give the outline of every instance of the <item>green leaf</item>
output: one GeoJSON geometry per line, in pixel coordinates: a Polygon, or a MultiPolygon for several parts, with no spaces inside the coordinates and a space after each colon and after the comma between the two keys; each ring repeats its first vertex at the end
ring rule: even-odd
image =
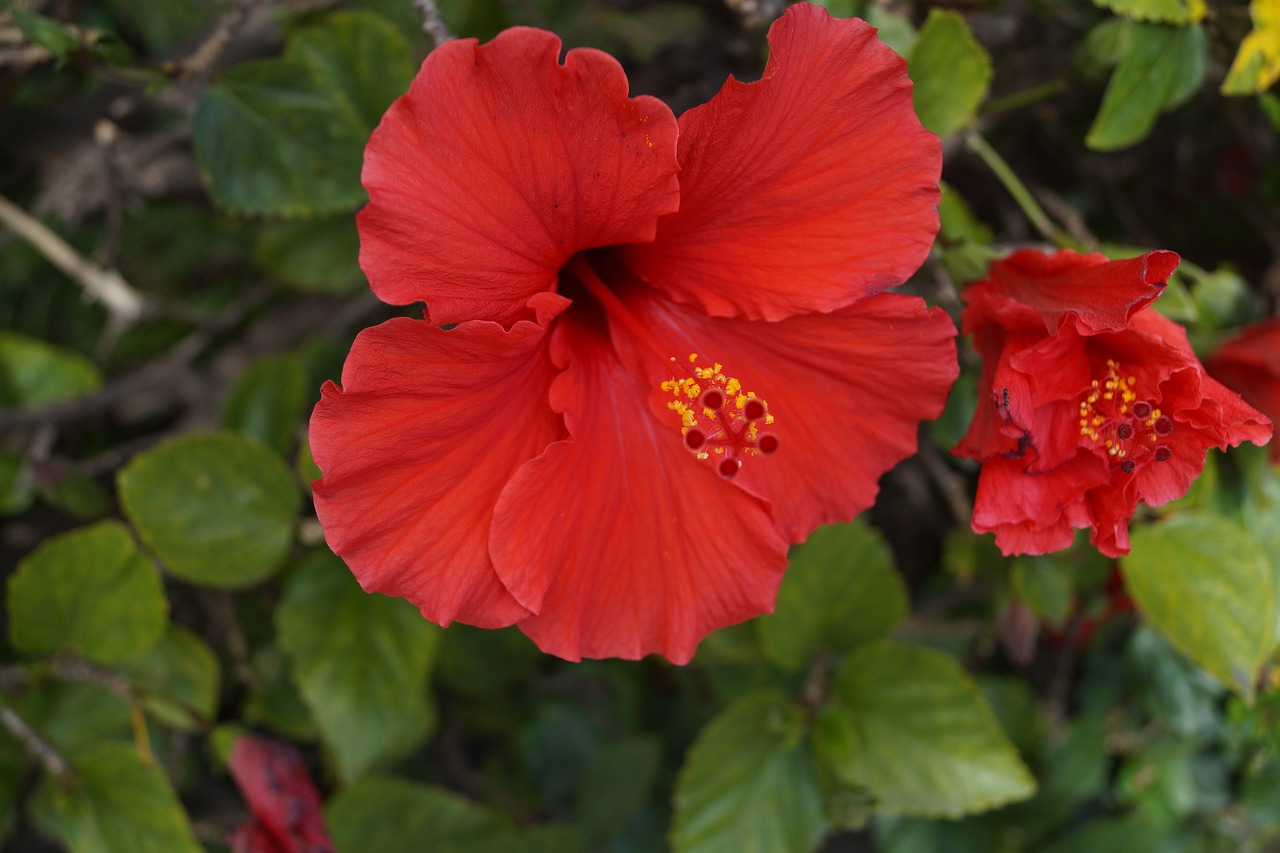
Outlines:
{"type": "Polygon", "coordinates": [[[1099,112],[1086,137],[1086,145],[1095,150],[1116,150],[1138,143],[1148,135],[1160,113],[1175,108],[1191,96],[1203,81],[1208,59],[1208,43],[1203,29],[1197,24],[1175,27],[1152,24],[1133,24],[1129,32],[1129,49],[1108,83],[1099,112]]]}
{"type": "Polygon", "coordinates": [[[92,752],[107,742],[131,743],[132,736],[129,705],[119,696],[101,685],[89,682],[70,682],[50,681],[33,688],[15,704],[18,715],[65,757],[74,762],[81,756],[92,752]]]}
{"type": "Polygon", "coordinates": [[[1118,15],[1141,21],[1148,21],[1172,24],[1184,24],[1198,22],[1204,18],[1207,10],[1205,0],[1093,0],[1094,4],[1100,8],[1109,9],[1118,15]]]}
{"type": "Polygon", "coordinates": [[[967,125],[973,118],[986,95],[993,73],[990,59],[985,50],[974,38],[964,18],[959,13],[933,8],[920,31],[908,58],[908,74],[914,84],[913,101],[921,122],[927,129],[941,136],[949,135],[967,125]]]}
{"type": "Polygon", "coordinates": [[[256,678],[253,692],[245,706],[244,720],[248,723],[265,725],[293,740],[312,741],[319,739],[319,730],[311,713],[290,675],[283,652],[272,644],[255,651],[251,665],[256,678]]]}
{"type": "Polygon", "coordinates": [[[220,678],[220,668],[217,656],[199,636],[179,625],[171,625],[167,633],[141,658],[122,665],[122,670],[142,694],[148,710],[160,721],[174,728],[195,729],[212,722],[216,717],[220,678]]]}
{"type": "Polygon", "coordinates": [[[156,3],[151,0],[104,0],[104,4],[118,23],[120,29],[137,35],[152,55],[159,55],[181,48],[184,41],[194,37],[213,24],[220,7],[218,0],[186,0],[180,3],[156,3]]]}
{"type": "Polygon", "coordinates": [[[223,426],[253,437],[285,454],[293,444],[310,396],[306,384],[306,376],[301,361],[295,354],[262,357],[254,362],[241,374],[232,388],[223,411],[223,426]]]}
{"type": "Polygon", "coordinates": [[[241,587],[256,583],[274,572],[288,553],[301,500],[289,470],[278,454],[254,439],[230,433],[189,433],[135,457],[119,472],[118,483],[123,508],[146,544],[154,550],[173,574],[187,581],[223,587],[241,587]]]}
{"type": "Polygon", "coordinates": [[[637,738],[607,745],[593,753],[583,768],[574,809],[574,825],[580,827],[589,837],[603,841],[623,829],[626,823],[647,800],[657,777],[662,759],[661,743],[655,738],[637,738]]]}
{"type": "Polygon", "coordinates": [[[118,663],[143,653],[159,639],[167,621],[167,603],[158,574],[152,564],[141,554],[123,524],[108,521],[53,537],[22,561],[9,581],[10,636],[17,649],[34,655],[71,651],[103,664],[118,663]]]}
{"type": "Polygon", "coordinates": [[[775,661],[792,670],[804,668],[812,655],[819,652],[845,653],[859,644],[886,636],[908,612],[907,590],[895,568],[891,552],[877,531],[860,522],[819,528],[794,555],[780,588],[774,613],[756,621],[763,648],[775,661]]]}
{"type": "Polygon", "coordinates": [[[1035,782],[997,722],[977,686],[953,659],[937,651],[884,642],[860,648],[843,662],[831,684],[831,704],[824,709],[816,745],[843,784],[867,787],[878,799],[879,813],[953,818],[1027,798],[1035,792],[1035,782]]]}
{"type": "Polygon", "coordinates": [[[51,345],[39,340],[8,332],[0,332],[0,408],[17,408],[38,406],[81,396],[97,389],[101,384],[101,374],[92,362],[77,353],[51,345]]]}
{"type": "Polygon", "coordinates": [[[335,217],[288,221],[266,225],[261,229],[254,251],[255,260],[265,269],[290,287],[306,292],[341,294],[353,294],[368,285],[358,264],[359,241],[354,216],[343,214],[335,217]]]}
{"type": "Polygon", "coordinates": [[[1273,0],[1253,0],[1249,5],[1254,28],[1243,40],[1220,90],[1224,95],[1247,95],[1265,92],[1280,78],[1280,5],[1273,0]]]}
{"type": "Polygon", "coordinates": [[[325,742],[334,755],[340,776],[351,782],[376,764],[405,755],[427,736],[435,718],[427,702],[427,681],[441,632],[406,601],[365,593],[338,558],[323,552],[302,566],[289,580],[276,617],[280,643],[292,665],[296,681],[319,726],[325,742]]]}
{"type": "Polygon", "coordinates": [[[707,724],[691,747],[676,783],[675,812],[671,840],[674,853],[719,853],[726,850],[747,853],[810,853],[827,831],[822,798],[801,712],[775,693],[757,693],[739,699],[707,724]]]}
{"type": "Polygon", "coordinates": [[[22,456],[8,453],[0,448],[0,517],[18,515],[27,510],[35,502],[35,486],[33,473],[22,456]]]}
{"type": "Polygon", "coordinates": [[[1011,577],[1013,589],[1020,599],[1027,603],[1039,619],[1056,629],[1062,629],[1071,614],[1075,593],[1073,578],[1073,565],[1054,555],[1018,557],[1013,563],[1011,577]]]}
{"type": "Polygon", "coordinates": [[[391,777],[367,776],[339,792],[327,803],[325,816],[337,853],[364,853],[371,850],[380,853],[421,853],[451,842],[474,843],[506,826],[505,821],[497,814],[470,802],[447,790],[391,777]]]}
{"type": "Polygon", "coordinates": [[[215,203],[228,210],[253,214],[316,215],[352,210],[366,199],[359,177],[364,145],[388,104],[406,89],[413,73],[407,42],[395,28],[376,15],[364,13],[334,13],[317,25],[299,30],[288,41],[283,58],[249,62],[228,71],[200,97],[194,119],[195,151],[215,203]]]}
{"type": "Polygon", "coordinates": [[[79,48],[79,41],[59,23],[49,18],[18,8],[9,9],[14,22],[22,33],[33,43],[43,48],[59,60],[64,60],[79,48]]]}
{"type": "Polygon", "coordinates": [[[75,763],[76,781],[64,790],[50,776],[44,778],[31,805],[32,818],[41,830],[57,838],[73,853],[200,853],[204,849],[196,842],[185,813],[163,772],[155,765],[144,765],[132,747],[112,744],[103,746],[75,763]]]}
{"type": "Polygon", "coordinates": [[[1269,559],[1250,532],[1228,519],[1208,513],[1187,513],[1151,527],[1138,528],[1133,532],[1131,553],[1120,561],[1127,588],[1144,617],[1176,647],[1198,665],[1250,700],[1260,667],[1274,646],[1277,617],[1276,584],[1269,559]]]}

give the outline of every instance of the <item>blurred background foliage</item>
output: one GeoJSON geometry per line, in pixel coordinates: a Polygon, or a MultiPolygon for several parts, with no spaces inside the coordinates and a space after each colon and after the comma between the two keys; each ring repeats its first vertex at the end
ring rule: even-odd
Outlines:
{"type": "MultiPolygon", "coordinates": [[[[326,830],[338,851],[956,851],[1259,851],[1280,846],[1280,699],[1273,661],[1280,618],[1280,481],[1264,450],[1216,454],[1186,499],[1136,518],[1133,554],[1116,564],[1083,544],[1056,555],[1007,559],[967,529],[975,468],[947,455],[977,403],[971,352],[943,419],[922,429],[921,452],[885,477],[879,504],[859,522],[822,530],[796,552],[774,614],[711,635],[687,668],[659,661],[566,663],[542,656],[517,630],[437,629],[403,601],[365,595],[325,545],[308,503],[307,417],[324,378],[336,378],[354,333],[398,312],[371,297],[356,262],[360,156],[368,135],[433,43],[410,0],[11,0],[0,7],[0,564],[7,576],[0,667],[0,833],[7,851],[327,850],[279,835],[246,843],[235,831],[272,809],[226,768],[244,733],[298,747],[322,798],[326,830]]],[[[1202,354],[1238,327],[1274,312],[1280,292],[1280,104],[1280,8],[1274,0],[953,0],[828,0],[832,14],[865,16],[909,62],[918,113],[945,145],[943,228],[931,259],[908,287],[956,313],[959,289],[1011,246],[1037,243],[1131,255],[1149,247],[1178,250],[1185,262],[1158,308],[1186,325],[1202,354]]],[[[764,31],[780,0],[441,0],[442,21],[456,34],[484,39],[513,24],[537,25],[620,57],[637,92],[658,94],[679,112],[710,97],[729,73],[753,80],[764,62],[764,31]]]]}

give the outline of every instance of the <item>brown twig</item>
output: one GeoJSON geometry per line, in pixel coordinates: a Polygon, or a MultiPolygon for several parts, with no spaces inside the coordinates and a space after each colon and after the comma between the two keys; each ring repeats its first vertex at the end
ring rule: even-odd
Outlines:
{"type": "Polygon", "coordinates": [[[146,307],[145,299],[115,269],[105,269],[84,257],[50,229],[4,197],[0,195],[0,221],[28,242],[50,262],[78,284],[89,298],[102,303],[113,320],[126,326],[138,319],[146,307]]]}
{"type": "Polygon", "coordinates": [[[71,766],[53,746],[32,728],[9,706],[0,703],[0,724],[20,741],[29,753],[39,760],[48,772],[64,784],[72,778],[73,772],[71,766]]]}
{"type": "Polygon", "coordinates": [[[427,35],[431,37],[437,46],[455,37],[444,21],[435,0],[412,0],[412,5],[419,13],[422,20],[422,28],[427,35]]]}
{"type": "Polygon", "coordinates": [[[238,0],[235,4],[223,14],[208,37],[184,60],[176,67],[176,77],[183,82],[190,82],[208,74],[226,49],[235,33],[243,24],[255,7],[261,4],[265,0],[238,0]]]}

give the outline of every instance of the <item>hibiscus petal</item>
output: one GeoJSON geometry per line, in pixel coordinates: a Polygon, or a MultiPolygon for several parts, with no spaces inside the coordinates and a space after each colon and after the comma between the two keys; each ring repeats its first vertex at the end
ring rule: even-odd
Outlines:
{"type": "Polygon", "coordinates": [[[564,435],[561,419],[549,406],[546,398],[556,370],[548,358],[546,330],[530,322],[519,322],[508,333],[495,323],[473,320],[446,332],[424,321],[399,318],[360,333],[344,367],[342,388],[327,382],[310,422],[311,451],[325,476],[314,485],[316,509],[330,547],[346,561],[364,589],[406,598],[420,608],[426,618],[446,626],[452,619],[486,628],[508,625],[528,614],[502,586],[488,556],[488,533],[494,503],[514,471],[564,435]]]}
{"type": "Polygon", "coordinates": [[[797,3],[769,31],[771,55],[761,80],[746,85],[730,78],[715,99],[682,115],[679,140],[681,202],[679,211],[661,219],[656,242],[626,247],[625,260],[637,273],[678,300],[699,302],[713,315],[775,320],[798,312],[829,311],[906,280],[924,260],[938,228],[937,206],[941,151],[937,137],[922,128],[914,112],[905,62],[876,38],[874,28],[856,19],[833,19],[820,7],[797,3]]]}
{"type": "Polygon", "coordinates": [[[618,62],[603,52],[589,49],[570,50],[559,65],[560,40],[550,32],[514,27],[479,47],[472,38],[446,42],[428,56],[408,93],[393,104],[368,143],[362,176],[371,200],[358,216],[362,266],[377,296],[398,305],[426,299],[436,324],[486,318],[507,324],[528,316],[525,307],[530,295],[554,288],[558,270],[573,253],[594,246],[653,239],[658,217],[678,207],[675,149],[677,126],[669,107],[651,96],[627,98],[628,82],[618,62]]]}
{"type": "Polygon", "coordinates": [[[588,657],[638,658],[656,652],[679,664],[689,661],[699,641],[711,631],[771,610],[786,562],[786,545],[762,502],[719,478],[709,467],[689,464],[693,457],[681,446],[679,430],[657,421],[644,410],[645,388],[622,368],[601,330],[563,320],[555,332],[570,362],[551,392],[554,407],[562,408],[573,439],[556,443],[518,472],[501,495],[494,516],[490,547],[498,574],[517,600],[536,613],[518,624],[545,652],[572,660],[588,657]]]}
{"type": "MultiPolygon", "coordinates": [[[[919,421],[939,416],[958,372],[953,323],[941,309],[929,310],[921,298],[881,293],[830,314],[800,314],[775,323],[709,318],[659,297],[632,298],[633,309],[665,349],[681,359],[691,351],[724,365],[724,370],[766,401],[776,420],[769,428],[781,445],[772,456],[748,457],[734,482],[770,501],[780,528],[790,541],[802,542],[817,525],[847,521],[874,503],[880,475],[916,450],[919,421]]],[[[615,332],[635,369],[648,357],[655,386],[669,368],[615,332]]],[[[652,407],[660,412],[671,397],[658,392],[652,407]]],[[[684,467],[707,465],[686,454],[684,467]]],[[[666,412],[673,425],[680,425],[675,415],[666,412]]]]}
{"type": "MultiPolygon", "coordinates": [[[[1129,319],[1159,296],[1180,261],[1178,254],[1167,251],[1154,251],[1132,259],[1109,261],[1101,254],[1082,255],[1065,249],[1051,254],[1025,248],[992,265],[989,280],[969,286],[965,294],[966,304],[981,306],[988,302],[1010,300],[1035,309],[1040,313],[1049,332],[1056,332],[1067,314],[1075,315],[1081,333],[1085,335],[1124,328],[1129,319]]],[[[977,320],[966,311],[963,324],[966,332],[971,332],[977,320]]],[[[982,308],[984,315],[992,309],[982,308]]]]}
{"type": "Polygon", "coordinates": [[[1005,555],[1050,553],[1071,546],[1075,528],[1091,527],[1092,520],[1086,499],[1089,490],[1105,491],[1111,480],[1107,464],[1095,454],[1081,453],[1073,460],[1050,471],[1039,474],[1026,473],[1026,461],[995,456],[985,461],[980,474],[971,525],[976,533],[995,532],[997,545],[1005,555]]]}

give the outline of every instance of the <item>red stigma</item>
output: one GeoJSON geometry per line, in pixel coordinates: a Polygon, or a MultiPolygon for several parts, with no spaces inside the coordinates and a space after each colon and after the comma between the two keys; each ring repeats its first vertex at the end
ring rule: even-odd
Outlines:
{"type": "Polygon", "coordinates": [[[698,354],[689,355],[687,368],[681,368],[678,359],[669,359],[676,372],[684,375],[661,383],[661,387],[675,398],[666,405],[680,417],[684,447],[701,460],[712,460],[718,474],[727,479],[736,475],[747,457],[776,453],[782,444],[776,435],[760,431],[774,421],[766,401],[744,388],[740,380],[724,373],[724,365],[697,366],[698,354]]]}

